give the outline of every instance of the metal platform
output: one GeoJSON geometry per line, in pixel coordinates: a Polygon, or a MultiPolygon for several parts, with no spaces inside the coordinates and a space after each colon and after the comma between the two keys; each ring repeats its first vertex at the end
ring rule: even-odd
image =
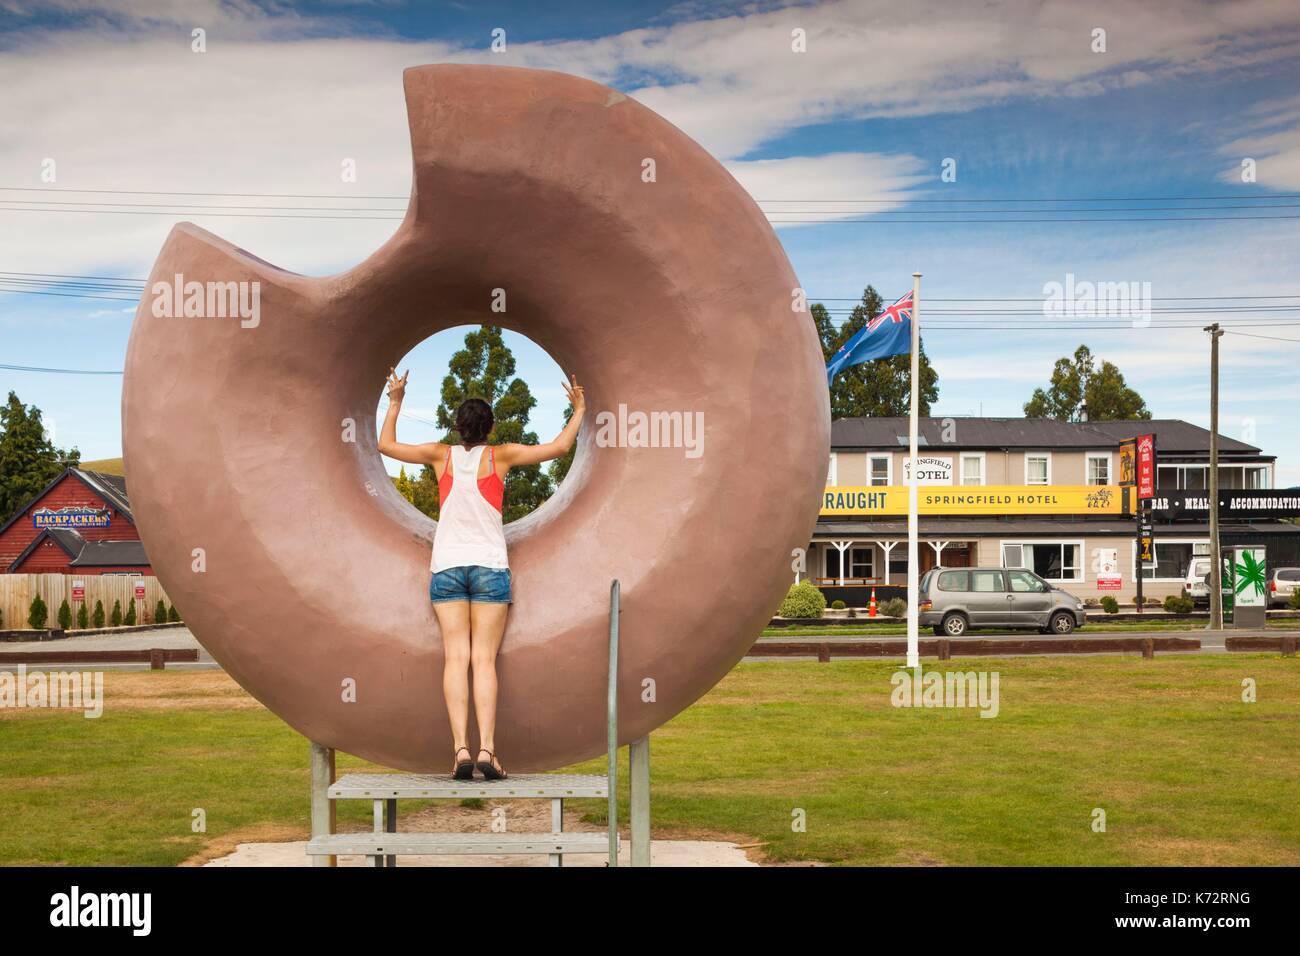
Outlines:
{"type": "Polygon", "coordinates": [[[364,855],[372,858],[399,855],[545,854],[554,856],[575,853],[590,853],[603,854],[607,852],[607,841],[605,832],[558,832],[554,833],[402,833],[392,834],[358,833],[324,835],[311,838],[306,853],[313,855],[364,855]]]}
{"type": "Polygon", "coordinates": [[[436,799],[603,798],[608,796],[607,776],[594,774],[520,774],[498,781],[473,780],[469,781],[455,780],[448,774],[364,773],[349,773],[328,787],[328,799],[436,799]]]}
{"type": "MultiPolygon", "coordinates": [[[[452,779],[451,774],[351,773],[335,780],[335,751],[313,741],[311,745],[311,838],[305,850],[315,866],[335,866],[339,855],[365,855],[372,867],[395,866],[398,855],[449,855],[548,854],[550,866],[562,866],[565,853],[608,853],[611,868],[619,865],[617,782],[618,710],[619,581],[611,581],[610,602],[609,666],[607,688],[607,770],[605,774],[519,774],[497,781],[452,779]],[[398,799],[543,799],[551,801],[550,832],[464,833],[397,832],[398,799]],[[604,798],[607,802],[606,833],[564,832],[563,802],[572,798],[604,798]],[[373,805],[373,832],[336,834],[336,807],[339,800],[370,800],[373,805]]],[[[650,788],[649,735],[629,744],[629,791],[631,866],[650,866],[650,788]]]]}

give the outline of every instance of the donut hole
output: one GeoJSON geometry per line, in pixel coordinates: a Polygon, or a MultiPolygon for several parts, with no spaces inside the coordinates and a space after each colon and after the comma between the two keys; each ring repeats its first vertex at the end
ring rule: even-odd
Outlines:
{"type": "MultiPolygon", "coordinates": [[[[509,441],[548,442],[562,431],[569,402],[562,383],[567,377],[554,357],[531,337],[500,326],[501,344],[510,352],[515,364],[514,372],[497,384],[494,397],[483,395],[498,414],[498,428],[494,433],[493,444],[509,441]],[[516,379],[524,383],[534,403],[520,432],[517,414],[504,418],[511,400],[500,401],[516,379]]],[[[408,444],[444,441],[449,430],[438,422],[444,382],[451,374],[451,361],[458,353],[469,350],[466,335],[488,327],[471,325],[458,325],[433,333],[390,363],[401,374],[411,370],[397,427],[397,441],[408,444]]],[[[560,477],[559,462],[551,461],[526,470],[529,482],[521,489],[516,478],[506,496],[506,523],[511,523],[529,516],[554,497],[565,479],[560,477]],[[519,501],[522,489],[527,500],[519,501]]],[[[416,500],[409,506],[419,511],[430,495],[436,503],[437,484],[431,468],[402,462],[380,455],[386,472],[396,480],[404,468],[416,500]]],[[[382,425],[388,406],[387,394],[381,394],[376,413],[376,422],[382,425]]],[[[455,407],[446,409],[448,420],[454,420],[455,407]]]]}

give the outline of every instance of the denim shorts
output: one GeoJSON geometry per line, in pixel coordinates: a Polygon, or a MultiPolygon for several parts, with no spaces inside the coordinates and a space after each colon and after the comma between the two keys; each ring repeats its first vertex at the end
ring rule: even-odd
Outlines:
{"type": "Polygon", "coordinates": [[[511,603],[511,573],[509,569],[498,569],[472,565],[451,568],[432,574],[429,593],[431,602],[436,603],[459,601],[467,601],[473,603],[511,603]]]}

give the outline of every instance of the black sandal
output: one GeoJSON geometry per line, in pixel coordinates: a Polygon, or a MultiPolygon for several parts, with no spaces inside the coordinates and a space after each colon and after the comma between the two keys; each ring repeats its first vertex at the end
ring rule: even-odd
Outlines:
{"type": "Polygon", "coordinates": [[[459,753],[463,751],[470,754],[468,747],[460,747],[455,751],[456,764],[453,773],[453,779],[460,780],[471,780],[473,776],[474,761],[471,758],[461,762],[458,758],[459,753]]]}
{"type": "Polygon", "coordinates": [[[491,751],[481,748],[479,753],[488,753],[490,758],[489,761],[477,761],[477,768],[482,773],[485,780],[499,780],[506,779],[508,775],[503,769],[498,769],[495,763],[497,759],[496,755],[491,751]]]}

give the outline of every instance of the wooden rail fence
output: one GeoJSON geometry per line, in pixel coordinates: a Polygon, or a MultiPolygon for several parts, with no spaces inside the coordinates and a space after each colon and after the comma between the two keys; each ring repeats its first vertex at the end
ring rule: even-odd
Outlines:
{"type": "MultiPolygon", "coordinates": [[[[1196,651],[1202,646],[1199,638],[1163,636],[1133,637],[1117,636],[1066,638],[999,638],[954,640],[935,638],[920,639],[918,650],[921,656],[947,660],[953,657],[1040,654],[1075,654],[1139,652],[1150,659],[1158,651],[1196,651]]],[[[746,657],[816,656],[823,663],[833,658],[898,657],[906,655],[906,640],[867,640],[845,639],[818,642],[814,640],[784,641],[765,638],[754,643],[746,657]]]]}

